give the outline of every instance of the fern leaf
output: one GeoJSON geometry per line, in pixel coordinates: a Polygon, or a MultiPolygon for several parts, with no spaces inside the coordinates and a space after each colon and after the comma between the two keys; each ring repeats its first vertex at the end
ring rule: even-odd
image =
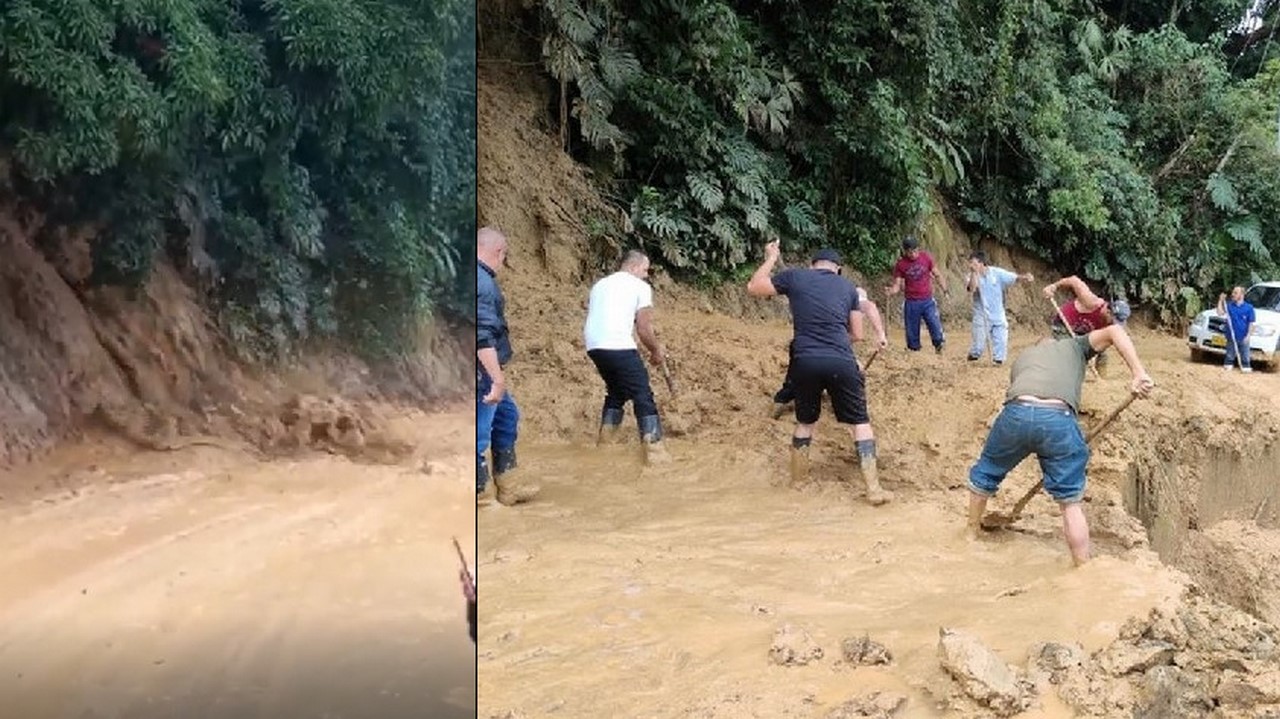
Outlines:
{"type": "Polygon", "coordinates": [[[1235,212],[1238,208],[1238,198],[1235,188],[1228,178],[1220,173],[1214,173],[1207,182],[1207,186],[1213,204],[1220,210],[1227,212],[1235,212]]]}

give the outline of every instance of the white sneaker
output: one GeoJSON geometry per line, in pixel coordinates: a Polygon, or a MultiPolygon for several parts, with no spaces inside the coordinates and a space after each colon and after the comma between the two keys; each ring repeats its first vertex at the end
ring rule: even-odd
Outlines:
{"type": "Polygon", "coordinates": [[[1244,373],[1248,373],[1252,372],[1252,371],[1251,367],[1242,367],[1240,371],[1244,373]]]}
{"type": "Polygon", "coordinates": [[[1224,365],[1222,370],[1229,372],[1232,370],[1233,366],[1231,365],[1224,365]]]}

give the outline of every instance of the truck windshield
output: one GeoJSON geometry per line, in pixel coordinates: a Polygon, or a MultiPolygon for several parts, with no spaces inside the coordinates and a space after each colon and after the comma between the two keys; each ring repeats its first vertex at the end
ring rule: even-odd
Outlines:
{"type": "Polygon", "coordinates": [[[1264,309],[1276,311],[1280,311],[1280,287],[1256,285],[1248,290],[1244,300],[1258,309],[1264,309]]]}

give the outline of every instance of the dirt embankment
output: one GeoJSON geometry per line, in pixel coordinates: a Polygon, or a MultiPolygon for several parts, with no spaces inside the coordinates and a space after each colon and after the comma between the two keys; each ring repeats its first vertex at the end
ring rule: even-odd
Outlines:
{"type": "MultiPolygon", "coordinates": [[[[848,435],[824,416],[815,439],[811,487],[785,490],[788,422],[768,419],[770,397],[782,380],[788,334],[784,301],[754,302],[736,286],[702,294],[655,277],[658,331],[673,354],[681,392],[676,397],[654,382],[675,463],[643,469],[635,436],[616,448],[592,446],[603,391],[579,336],[588,286],[606,271],[609,246],[592,241],[592,215],[609,212],[547,128],[545,82],[497,62],[480,68],[480,220],[505,229],[514,244],[502,280],[516,352],[508,377],[522,409],[521,470],[544,486],[538,502],[516,508],[495,507],[479,513],[481,574],[487,576],[480,631],[480,717],[637,715],[673,717],[1032,716],[1250,717],[1280,714],[1276,617],[1280,588],[1268,579],[1277,548],[1274,439],[1280,418],[1280,375],[1224,373],[1216,364],[1190,363],[1183,338],[1134,326],[1139,354],[1160,386],[1152,399],[1134,404],[1093,446],[1086,506],[1098,559],[1080,571],[1069,568],[1056,508],[1041,496],[1015,528],[971,545],[957,539],[966,500],[965,479],[1003,395],[1009,372],[986,359],[968,363],[968,302],[960,293],[964,253],[973,243],[942,217],[933,218],[924,244],[943,260],[953,292],[941,302],[949,340],[944,354],[905,352],[899,305],[884,300],[882,277],[865,283],[888,317],[891,344],[868,373],[869,408],[879,442],[881,479],[898,500],[882,508],[867,507],[848,435]],[[888,661],[867,660],[864,637],[883,646],[888,661]]],[[[1040,281],[1011,290],[1011,356],[1045,333],[1040,281]]],[[[1127,395],[1124,365],[1113,356],[1101,379],[1086,382],[1081,420],[1087,425],[1101,419],[1127,395]]],[[[1039,476],[1031,460],[1010,475],[993,508],[1006,510],[1039,476]]],[[[996,264],[1054,279],[1044,268],[985,243],[996,264]]]]}
{"type": "Polygon", "coordinates": [[[171,265],[162,262],[139,292],[118,288],[90,288],[92,230],[43,232],[43,219],[33,213],[0,206],[0,354],[0,469],[18,466],[45,453],[58,442],[83,436],[87,430],[105,430],[146,449],[169,450],[199,443],[270,452],[286,452],[303,445],[333,447],[358,454],[379,443],[370,412],[349,402],[393,396],[421,403],[457,397],[470,382],[472,341],[447,330],[425,338],[420,359],[374,370],[345,355],[314,356],[289,372],[248,371],[234,362],[191,286],[171,265]]]}

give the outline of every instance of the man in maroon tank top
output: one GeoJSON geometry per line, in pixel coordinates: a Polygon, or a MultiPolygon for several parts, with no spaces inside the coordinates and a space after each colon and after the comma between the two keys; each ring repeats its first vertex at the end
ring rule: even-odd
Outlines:
{"type": "Polygon", "coordinates": [[[1070,325],[1070,330],[1079,336],[1117,323],[1117,319],[1107,301],[1095,294],[1082,279],[1073,275],[1059,280],[1046,286],[1044,290],[1045,296],[1057,303],[1056,294],[1059,289],[1064,288],[1069,289],[1074,296],[1059,306],[1062,317],[1054,316],[1051,323],[1055,338],[1062,338],[1071,334],[1063,323],[1063,317],[1070,325]]]}

